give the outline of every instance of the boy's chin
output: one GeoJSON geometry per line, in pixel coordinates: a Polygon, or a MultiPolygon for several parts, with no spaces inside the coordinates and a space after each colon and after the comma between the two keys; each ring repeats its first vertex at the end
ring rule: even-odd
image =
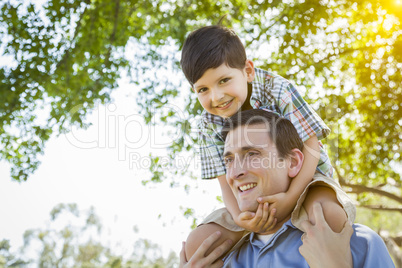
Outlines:
{"type": "Polygon", "coordinates": [[[231,117],[231,115],[220,115],[220,117],[223,117],[221,118],[227,119],[231,117]]]}
{"type": "Polygon", "coordinates": [[[237,112],[236,113],[226,114],[221,114],[220,117],[227,119],[236,114],[237,112]]]}

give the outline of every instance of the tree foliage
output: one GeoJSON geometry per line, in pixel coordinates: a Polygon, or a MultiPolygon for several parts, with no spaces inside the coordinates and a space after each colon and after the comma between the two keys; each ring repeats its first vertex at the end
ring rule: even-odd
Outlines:
{"type": "MultiPolygon", "coordinates": [[[[357,205],[373,210],[397,212],[392,218],[393,230],[399,230],[402,208],[401,176],[402,112],[402,60],[400,52],[402,41],[402,31],[400,23],[402,15],[401,8],[395,1],[383,1],[367,0],[365,1],[257,1],[223,1],[211,14],[202,6],[198,6],[195,16],[186,18],[187,32],[197,28],[201,25],[216,23],[221,15],[230,14],[224,23],[234,28],[244,41],[249,57],[253,59],[257,66],[273,71],[291,80],[302,89],[306,90],[306,96],[332,130],[331,135],[325,142],[336,170],[335,175],[347,192],[355,194],[357,205]]],[[[185,84],[180,88],[175,87],[168,81],[163,81],[162,90],[158,92],[160,84],[149,80],[149,86],[141,90],[139,99],[144,100],[147,95],[147,101],[139,103],[146,118],[155,118],[155,112],[164,119],[158,123],[167,126],[178,127],[183,135],[169,146],[169,153],[172,159],[185,152],[193,152],[194,147],[191,124],[192,117],[201,112],[201,107],[193,95],[187,97],[185,84]],[[169,115],[169,110],[153,110],[156,102],[159,108],[165,107],[184,96],[186,100],[184,106],[184,119],[169,115]]],[[[183,173],[172,166],[166,165],[154,173],[153,181],[175,178],[183,173]],[[166,170],[176,170],[173,175],[166,170]]],[[[374,228],[380,228],[382,219],[375,212],[372,219],[367,223],[374,228]]],[[[183,10],[178,3],[172,10],[171,15],[180,9],[183,18],[192,8],[183,10]]],[[[180,36],[175,42],[179,50],[183,40],[180,36]]],[[[165,64],[171,61],[170,57],[165,57],[165,64]]],[[[159,53],[158,63],[163,58],[163,54],[159,53]]]]}
{"type": "Polygon", "coordinates": [[[133,243],[132,252],[122,255],[115,250],[109,243],[111,242],[101,241],[103,226],[100,219],[93,208],[86,210],[79,210],[76,204],[59,204],[50,212],[50,221],[45,228],[32,229],[24,231],[24,244],[20,251],[14,254],[9,253],[10,247],[8,241],[4,240],[0,242],[0,267],[53,267],[108,267],[119,268],[128,267],[132,268],[147,267],[152,268],[174,267],[178,265],[178,259],[175,253],[171,252],[169,256],[164,257],[159,246],[146,239],[139,239],[133,243]]]}
{"type": "MultiPolygon", "coordinates": [[[[22,1],[4,2],[1,7],[0,25],[3,55],[11,59],[12,64],[0,68],[0,123],[1,159],[11,163],[13,179],[25,180],[39,165],[38,154],[42,153],[46,142],[53,133],[57,134],[67,130],[70,125],[85,127],[85,117],[96,104],[110,101],[110,93],[117,85],[117,80],[123,71],[130,75],[134,84],[141,88],[138,94],[138,104],[147,123],[178,130],[181,135],[168,147],[168,154],[172,162],[180,155],[193,155],[195,138],[191,119],[202,110],[180,72],[178,61],[180,57],[179,51],[187,33],[203,25],[214,24],[224,15],[228,15],[224,23],[234,28],[244,42],[249,56],[257,66],[278,73],[294,82],[301,90],[305,90],[307,97],[333,131],[325,142],[336,170],[336,176],[347,192],[355,194],[357,205],[373,210],[371,223],[380,226],[380,216],[375,211],[392,211],[394,223],[400,221],[402,209],[401,176],[402,106],[402,35],[401,23],[402,9],[398,1],[389,0],[337,1],[307,1],[303,0],[285,1],[228,0],[222,1],[177,1],[165,0],[143,1],[117,0],[113,1],[97,0],[50,0],[42,8],[22,1]],[[171,104],[180,104],[181,116],[177,116],[177,106],[171,104]],[[129,45],[135,48],[128,51],[129,45]]],[[[196,177],[189,170],[176,168],[172,163],[160,164],[158,155],[152,156],[151,181],[171,180],[173,185],[182,176],[196,177]]]]}
{"type": "MultiPolygon", "coordinates": [[[[54,132],[59,133],[74,125],[85,128],[85,115],[99,102],[104,102],[110,99],[110,91],[117,87],[117,80],[120,76],[119,69],[127,64],[119,49],[123,49],[130,35],[122,33],[127,31],[128,20],[133,18],[119,12],[132,4],[127,2],[120,5],[118,1],[114,4],[104,1],[55,1],[47,1],[43,8],[23,1],[17,1],[17,3],[5,2],[1,5],[0,28],[0,36],[3,41],[2,47],[4,55],[10,59],[11,64],[0,69],[1,92],[0,121],[1,157],[12,164],[12,175],[14,179],[25,180],[38,167],[39,161],[37,156],[42,153],[46,142],[54,132]]],[[[137,22],[133,21],[132,30],[140,33],[137,22]]]]}
{"type": "Polygon", "coordinates": [[[8,240],[1,240],[0,243],[0,268],[11,267],[22,267],[28,264],[27,262],[20,258],[19,258],[12,253],[10,251],[10,244],[8,240]]]}

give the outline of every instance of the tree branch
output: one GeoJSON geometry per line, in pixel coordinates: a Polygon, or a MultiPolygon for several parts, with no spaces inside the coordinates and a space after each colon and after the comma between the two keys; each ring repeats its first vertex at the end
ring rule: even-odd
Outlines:
{"type": "Polygon", "coordinates": [[[340,185],[344,187],[349,187],[353,190],[347,192],[354,193],[355,193],[359,194],[364,192],[368,192],[387,197],[398,202],[398,203],[402,204],[402,197],[380,189],[376,188],[369,187],[364,185],[359,185],[346,182],[345,177],[341,176],[339,170],[335,167],[334,167],[339,179],[340,185]]]}
{"type": "MultiPolygon", "coordinates": [[[[385,207],[381,205],[357,205],[360,207],[366,208],[374,210],[388,211],[393,212],[398,212],[402,213],[402,208],[395,208],[385,207]]],[[[353,192],[348,192],[351,193],[353,192]]]]}
{"type": "Polygon", "coordinates": [[[118,16],[120,8],[120,0],[116,0],[115,2],[116,6],[115,5],[114,22],[113,29],[112,33],[110,37],[111,45],[115,40],[115,39],[118,23],[118,16]]]}
{"type": "MultiPolygon", "coordinates": [[[[74,42],[77,37],[78,34],[82,25],[82,21],[84,17],[85,14],[86,16],[87,7],[85,7],[83,11],[80,15],[79,19],[78,19],[74,34],[73,38],[71,39],[70,46],[66,49],[65,53],[60,61],[57,63],[56,68],[57,69],[68,60],[70,51],[72,48],[74,42]]],[[[67,74],[69,73],[68,71],[67,74]]]]}
{"type": "MultiPolygon", "coordinates": [[[[328,55],[317,62],[314,62],[314,64],[319,64],[325,61],[330,59],[331,57],[336,56],[336,57],[347,54],[352,53],[355,51],[363,51],[369,49],[373,49],[383,47],[387,45],[378,45],[376,46],[368,46],[355,48],[351,48],[345,49],[337,53],[328,54],[328,55]]],[[[304,71],[309,68],[310,68],[311,65],[310,64],[306,64],[306,66],[302,68],[301,67],[299,72],[304,71]]]]}
{"type": "Polygon", "coordinates": [[[110,36],[110,47],[109,47],[105,56],[105,65],[109,64],[110,62],[110,58],[112,50],[112,46],[116,38],[116,35],[118,23],[118,16],[120,8],[120,0],[115,0],[114,20],[113,28],[112,32],[110,36]]]}
{"type": "Polygon", "coordinates": [[[262,35],[267,33],[269,30],[271,28],[283,19],[286,15],[286,13],[284,14],[276,19],[276,20],[267,27],[265,29],[261,30],[257,37],[253,37],[251,41],[246,42],[245,48],[246,47],[247,47],[254,42],[260,39],[262,35]]]}
{"type": "Polygon", "coordinates": [[[389,252],[393,257],[395,262],[396,267],[402,267],[402,252],[399,247],[402,246],[399,244],[398,246],[397,240],[394,239],[396,238],[390,237],[380,232],[380,236],[384,241],[389,252]]]}
{"type": "Polygon", "coordinates": [[[402,204],[402,197],[396,195],[380,189],[368,187],[368,186],[354,184],[343,182],[345,183],[339,183],[342,185],[340,186],[349,187],[353,189],[347,192],[359,194],[364,192],[368,192],[384,196],[396,201],[402,204]]]}
{"type": "Polygon", "coordinates": [[[402,235],[398,235],[400,236],[390,237],[391,238],[392,238],[396,244],[400,247],[402,246],[402,235]]]}

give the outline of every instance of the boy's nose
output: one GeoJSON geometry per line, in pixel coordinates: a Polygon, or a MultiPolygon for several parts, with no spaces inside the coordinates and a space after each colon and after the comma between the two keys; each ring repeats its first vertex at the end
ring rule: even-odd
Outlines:
{"type": "Polygon", "coordinates": [[[224,95],[224,94],[221,90],[217,89],[213,89],[212,91],[211,102],[212,100],[213,104],[218,105],[221,100],[223,99],[224,95]]]}

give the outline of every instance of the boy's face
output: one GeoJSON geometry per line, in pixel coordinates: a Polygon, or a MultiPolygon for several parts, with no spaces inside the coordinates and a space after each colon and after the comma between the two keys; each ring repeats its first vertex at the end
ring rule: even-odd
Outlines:
{"type": "Polygon", "coordinates": [[[248,90],[247,83],[253,81],[255,74],[254,67],[252,61],[247,60],[245,66],[242,70],[230,67],[225,63],[214,69],[208,69],[198,81],[193,85],[193,89],[196,93],[201,104],[206,111],[212,114],[226,118],[231,116],[237,112],[245,102],[247,100],[248,90]]]}

